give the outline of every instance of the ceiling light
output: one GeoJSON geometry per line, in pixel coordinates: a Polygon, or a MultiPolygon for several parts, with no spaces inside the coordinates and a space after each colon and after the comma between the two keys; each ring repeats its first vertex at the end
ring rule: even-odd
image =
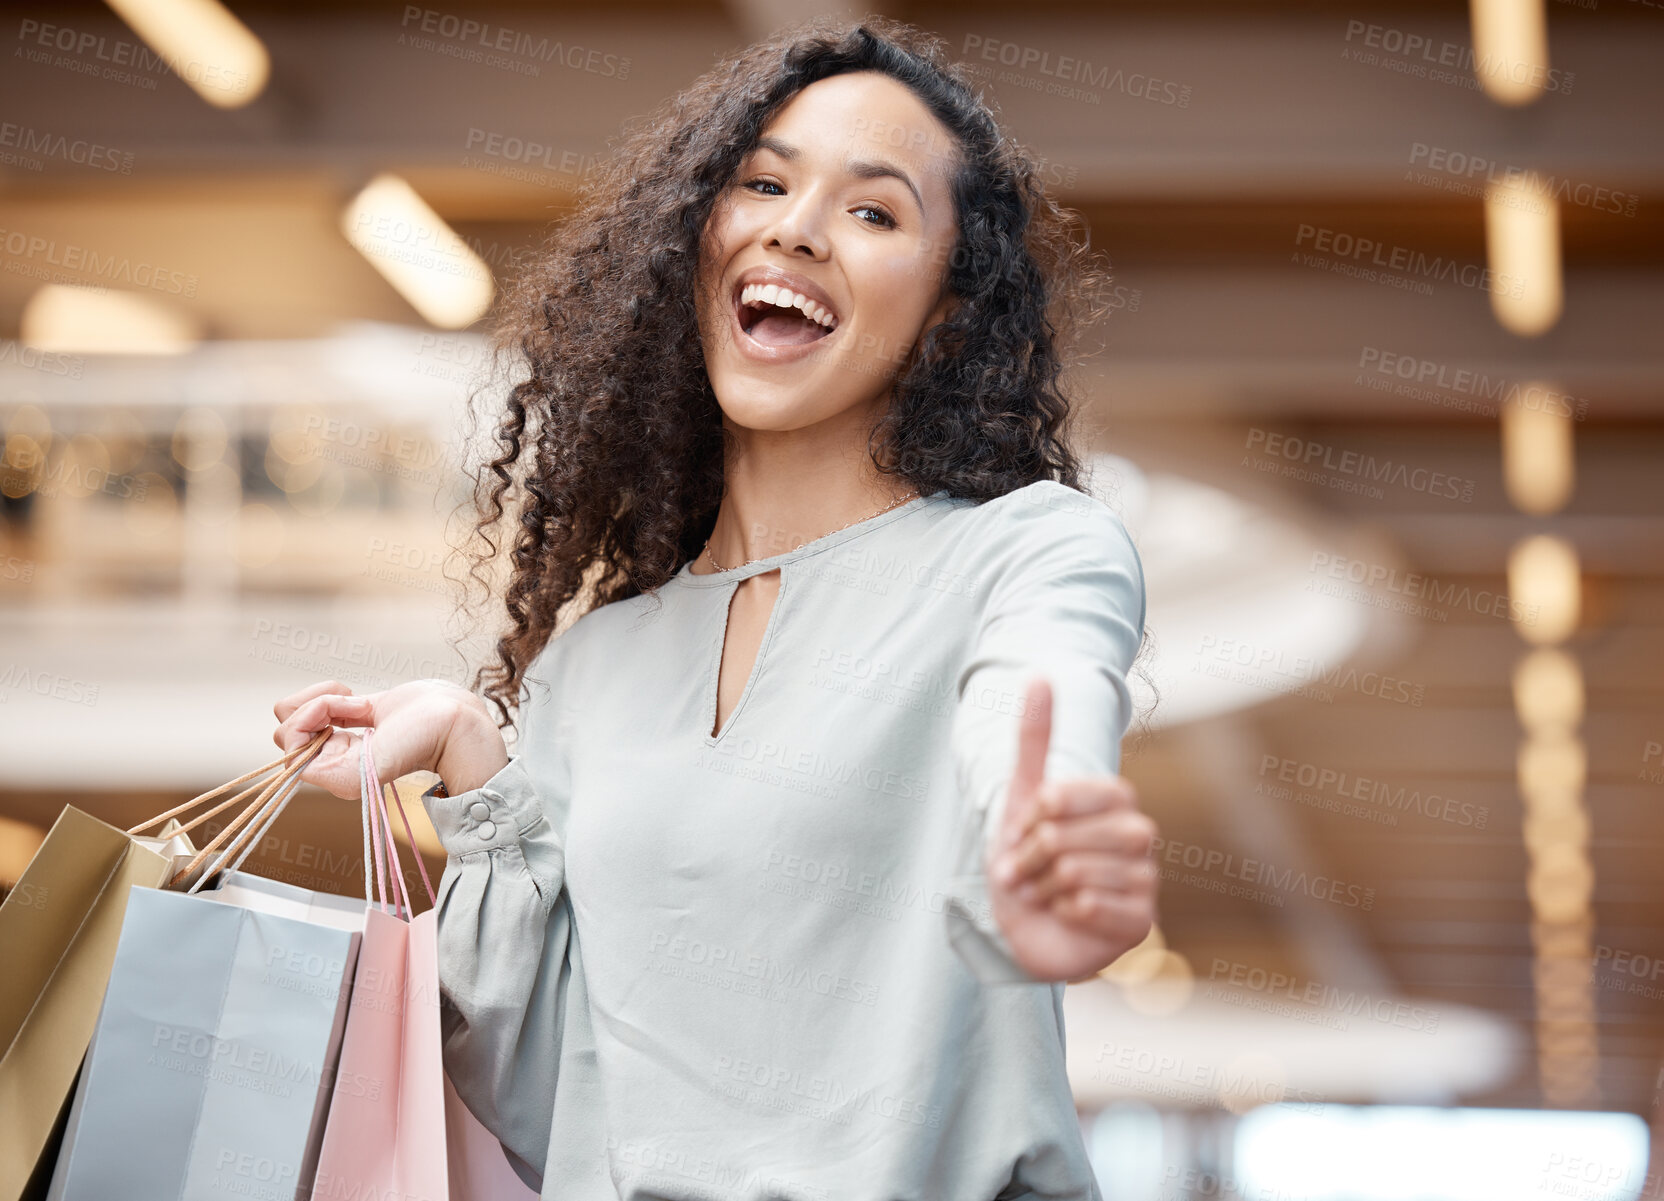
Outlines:
{"type": "Polygon", "coordinates": [[[379,273],[431,324],[445,329],[460,329],[475,322],[489,310],[495,290],[490,268],[401,177],[385,172],[371,181],[345,208],[341,221],[342,232],[379,273]]]}
{"type": "MultiPolygon", "coordinates": [[[[1565,413],[1511,403],[1503,405],[1500,413],[1505,487],[1510,500],[1521,511],[1534,514],[1547,514],[1563,508],[1571,496],[1575,474],[1572,421],[1565,413]]],[[[1523,393],[1529,396],[1546,389],[1546,385],[1534,384],[1523,393]]]]}
{"type": "Polygon", "coordinates": [[[1581,723],[1584,709],[1584,690],[1581,672],[1575,659],[1562,650],[1544,647],[1531,651],[1516,666],[1512,681],[1514,703],[1521,725],[1534,735],[1570,733],[1581,723]]]}
{"type": "Polygon", "coordinates": [[[1580,616],[1581,579],[1577,555],[1570,543],[1551,535],[1536,535],[1518,544],[1510,554],[1507,567],[1509,596],[1519,604],[1512,607],[1515,628],[1526,641],[1540,645],[1561,642],[1575,630],[1580,616]],[[1526,614],[1532,615],[1534,620],[1522,620],[1526,614]]]}
{"type": "Polygon", "coordinates": [[[1549,82],[1548,45],[1544,0],[1470,0],[1475,75],[1488,95],[1495,101],[1512,106],[1526,105],[1539,97],[1549,82]]]}
{"type": "Polygon", "coordinates": [[[1505,329],[1522,336],[1537,336],[1552,327],[1559,318],[1563,305],[1558,200],[1531,175],[1514,175],[1487,186],[1485,196],[1485,223],[1488,263],[1491,275],[1489,295],[1494,316],[1505,329]]]}
{"type": "Polygon", "coordinates": [[[176,354],[186,352],[202,338],[201,328],[190,315],[142,293],[52,284],[38,289],[29,299],[22,314],[20,341],[45,351],[79,354],[176,354]]]}
{"type": "Polygon", "coordinates": [[[261,93],[270,75],[270,57],[261,41],[217,0],[107,0],[108,4],[182,80],[210,104],[227,109],[245,106],[261,93]]]}

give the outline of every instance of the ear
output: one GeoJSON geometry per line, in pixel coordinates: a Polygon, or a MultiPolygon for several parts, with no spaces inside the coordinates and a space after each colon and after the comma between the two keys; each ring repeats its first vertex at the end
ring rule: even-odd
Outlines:
{"type": "Polygon", "coordinates": [[[961,300],[951,289],[944,285],[941,297],[935,307],[926,317],[923,328],[927,330],[938,323],[953,319],[961,306],[961,300]]]}

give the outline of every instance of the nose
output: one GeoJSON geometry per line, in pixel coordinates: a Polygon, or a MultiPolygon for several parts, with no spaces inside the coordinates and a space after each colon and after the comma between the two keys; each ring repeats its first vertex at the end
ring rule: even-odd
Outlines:
{"type": "Polygon", "coordinates": [[[806,189],[784,199],[785,203],[774,206],[774,218],[763,231],[763,246],[772,249],[780,249],[789,254],[804,253],[814,260],[823,260],[830,249],[825,229],[824,205],[812,189],[806,189]]]}

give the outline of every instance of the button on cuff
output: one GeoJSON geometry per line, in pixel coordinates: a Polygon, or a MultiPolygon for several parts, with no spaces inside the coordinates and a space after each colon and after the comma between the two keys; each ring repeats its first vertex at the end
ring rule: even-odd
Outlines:
{"type": "Polygon", "coordinates": [[[522,756],[516,754],[493,777],[477,788],[448,797],[423,796],[423,801],[441,844],[449,854],[459,856],[516,843],[520,833],[543,817],[540,797],[522,756]]]}

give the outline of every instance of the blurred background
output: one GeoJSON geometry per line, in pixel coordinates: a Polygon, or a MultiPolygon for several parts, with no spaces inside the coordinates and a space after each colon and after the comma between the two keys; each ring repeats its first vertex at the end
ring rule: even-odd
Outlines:
{"type": "MultiPolygon", "coordinates": [[[[1162,826],[1160,924],[1149,940],[1094,980],[1067,988],[1070,1076],[1106,1199],[1622,1199],[1664,1197],[1664,815],[1664,330],[1664,9],[1654,0],[1415,2],[958,0],[883,8],[941,35],[1115,264],[1114,304],[1076,381],[1095,487],[1134,531],[1148,580],[1149,730],[1127,742],[1123,767],[1162,826]]],[[[325,677],[367,692],[415,677],[470,678],[445,570],[465,399],[483,364],[482,315],[621,130],[730,50],[822,7],[777,0],[471,4],[122,2],[0,4],[0,880],[12,883],[66,803],[125,828],[270,759],[273,701],[325,677]]],[[[348,894],[362,881],[356,808],[305,790],[250,861],[263,874],[348,894]]],[[[415,804],[416,839],[435,872],[444,857],[415,804]]]]}

